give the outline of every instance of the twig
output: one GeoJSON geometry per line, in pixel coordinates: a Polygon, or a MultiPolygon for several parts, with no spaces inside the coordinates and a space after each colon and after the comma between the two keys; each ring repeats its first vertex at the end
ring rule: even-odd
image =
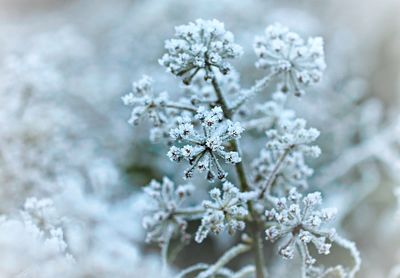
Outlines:
{"type": "Polygon", "coordinates": [[[230,261],[234,258],[241,254],[250,250],[251,248],[249,245],[241,243],[228,250],[224,255],[220,257],[220,258],[216,263],[212,265],[206,270],[200,273],[195,277],[199,278],[201,278],[212,277],[215,273],[216,275],[217,271],[227,264],[230,261]]]}
{"type": "Polygon", "coordinates": [[[292,148],[293,147],[290,147],[286,149],[279,158],[274,168],[268,178],[266,183],[263,188],[261,192],[260,191],[259,199],[262,199],[267,191],[268,194],[272,185],[276,179],[276,177],[285,159],[290,152],[292,148]]]}
{"type": "MultiPolygon", "coordinates": [[[[262,239],[259,230],[259,224],[251,201],[248,201],[247,205],[250,213],[253,219],[252,228],[252,233],[254,238],[253,243],[254,252],[255,256],[256,272],[256,278],[262,278],[266,277],[265,272],[263,246],[262,239]]],[[[226,118],[232,120],[233,114],[228,105],[218,84],[217,80],[214,77],[212,80],[212,84],[218,99],[217,103],[222,107],[223,113],[226,118]]],[[[239,179],[240,187],[243,192],[250,191],[250,189],[247,177],[245,173],[243,162],[242,161],[234,165],[239,179]]],[[[237,152],[242,156],[239,143],[237,140],[233,140],[232,143],[233,150],[237,152]]]]}

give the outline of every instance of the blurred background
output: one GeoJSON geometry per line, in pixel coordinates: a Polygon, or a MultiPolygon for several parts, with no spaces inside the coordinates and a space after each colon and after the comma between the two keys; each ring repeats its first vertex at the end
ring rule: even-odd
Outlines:
{"type": "MultiPolygon", "coordinates": [[[[260,35],[268,24],[279,22],[305,36],[323,36],[328,67],[322,82],[301,99],[291,99],[290,106],[322,132],[319,142],[323,154],[314,164],[315,173],[310,182],[314,189],[323,190],[329,203],[339,208],[340,214],[337,224],[341,233],[358,244],[363,262],[359,277],[398,277],[396,265],[400,265],[400,220],[396,195],[400,182],[400,124],[399,120],[400,64],[400,2],[396,0],[329,0],[323,1],[201,0],[197,1],[171,0],[95,0],[0,0],[0,214],[12,218],[23,210],[27,197],[58,199],[58,210],[85,223],[79,230],[66,228],[64,240],[80,266],[65,277],[134,277],[142,270],[142,277],[157,277],[150,273],[159,262],[156,256],[157,247],[143,245],[144,232],[141,227],[141,187],[154,178],[158,179],[166,175],[181,183],[181,171],[167,159],[165,146],[149,142],[147,125],[133,128],[127,124],[130,112],[121,102],[121,96],[130,91],[132,82],[146,73],[154,78],[156,89],[178,95],[183,87],[156,62],[163,54],[164,40],[173,36],[174,27],[199,18],[221,20],[246,53],[233,64],[240,73],[243,87],[250,87],[254,80],[264,75],[253,66],[256,59],[252,46],[255,35],[260,35]],[[100,269],[97,276],[84,276],[94,265],[100,269]],[[141,266],[134,273],[126,270],[131,261],[141,266]],[[105,237],[113,239],[109,247],[97,242],[105,237]],[[82,243],[89,238],[94,241],[89,247],[82,243]],[[124,249],[129,243],[135,251],[124,249]],[[87,259],[95,253],[97,258],[87,259]],[[65,188],[73,190],[64,194],[65,188]]],[[[10,229],[0,229],[0,272],[6,277],[15,277],[39,259],[36,255],[25,253],[10,229]],[[16,261],[22,255],[24,263],[16,261]]],[[[176,262],[177,269],[197,262],[212,262],[230,242],[214,237],[204,248],[192,243],[176,262]]],[[[273,266],[273,277],[293,277],[282,260],[271,255],[268,264],[273,266]]],[[[49,276],[67,267],[58,261],[47,264],[48,254],[40,258],[49,276]]],[[[334,259],[350,265],[350,258],[339,250],[333,250],[334,259]]],[[[257,143],[247,142],[250,156],[258,153],[257,143]]],[[[43,275],[22,277],[48,277],[43,275]]]]}

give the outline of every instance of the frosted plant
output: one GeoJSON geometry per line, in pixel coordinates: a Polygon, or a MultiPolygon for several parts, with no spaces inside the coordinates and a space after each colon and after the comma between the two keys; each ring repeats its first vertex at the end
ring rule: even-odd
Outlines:
{"type": "Polygon", "coordinates": [[[261,152],[260,157],[253,162],[255,180],[258,184],[261,181],[265,183],[261,185],[260,197],[263,197],[276,183],[276,187],[282,189],[292,186],[307,188],[307,178],[312,175],[312,170],[304,162],[304,154],[313,157],[318,157],[320,153],[319,147],[309,144],[314,142],[319,135],[319,131],[313,128],[307,129],[305,120],[299,119],[294,119],[291,121],[282,121],[277,124],[277,129],[269,129],[266,133],[268,140],[265,147],[261,152]]]}
{"type": "Polygon", "coordinates": [[[168,71],[175,75],[184,77],[183,82],[188,85],[194,76],[201,70],[205,71],[205,78],[210,79],[214,77],[213,68],[217,68],[222,74],[227,74],[231,67],[227,60],[235,58],[241,55],[242,51],[241,47],[234,43],[234,38],[231,32],[225,31],[224,24],[216,20],[205,20],[199,19],[192,23],[176,27],[175,39],[167,40],[165,46],[168,52],[159,61],[160,64],[166,67],[168,71]]]}
{"type": "Polygon", "coordinates": [[[227,163],[235,164],[240,162],[241,158],[237,151],[225,151],[225,145],[232,140],[239,138],[243,130],[239,122],[233,122],[229,120],[223,121],[223,111],[218,105],[211,110],[207,110],[203,107],[199,107],[195,118],[201,121],[202,133],[197,132],[191,122],[187,122],[181,123],[178,127],[171,130],[171,138],[180,141],[190,143],[180,148],[173,145],[168,153],[169,158],[174,161],[179,161],[182,159],[188,160],[191,165],[185,172],[185,178],[191,178],[195,169],[201,172],[207,172],[207,179],[213,182],[216,176],[221,180],[225,180],[227,173],[222,168],[218,159],[219,156],[227,163]]]}
{"type": "Polygon", "coordinates": [[[197,231],[195,240],[200,243],[205,239],[210,231],[219,234],[227,228],[229,234],[233,234],[237,230],[244,230],[245,226],[244,218],[248,215],[248,210],[245,203],[255,196],[255,194],[239,192],[239,189],[229,182],[224,182],[222,186],[222,192],[219,188],[214,188],[210,191],[210,195],[213,201],[204,201],[202,205],[206,211],[204,217],[202,218],[201,225],[197,231]]]}
{"type": "Polygon", "coordinates": [[[166,244],[165,240],[174,236],[177,234],[181,234],[183,238],[187,236],[186,231],[187,223],[183,217],[182,218],[181,203],[189,196],[190,196],[194,189],[193,185],[189,184],[175,187],[174,183],[164,176],[162,183],[160,183],[154,180],[143,190],[155,201],[155,206],[151,210],[150,215],[145,217],[143,220],[144,227],[148,230],[147,237],[147,241],[153,241],[158,242],[161,244],[166,244]]]}
{"type": "Polygon", "coordinates": [[[307,155],[317,157],[320,153],[319,147],[315,146],[310,146],[308,145],[316,140],[320,134],[318,130],[312,128],[306,129],[306,121],[302,119],[295,119],[292,121],[287,121],[280,123],[277,129],[269,129],[266,133],[268,140],[267,144],[267,148],[274,150],[279,150],[289,152],[292,150],[301,152],[307,155]]]}
{"type": "Polygon", "coordinates": [[[153,80],[149,77],[145,75],[138,81],[133,83],[132,88],[133,86],[132,92],[125,95],[122,98],[124,105],[131,106],[133,107],[130,118],[128,122],[133,125],[137,125],[143,117],[147,116],[153,125],[150,133],[151,139],[154,142],[167,138],[170,129],[176,126],[187,118],[186,113],[196,111],[191,105],[183,102],[179,103],[170,101],[167,91],[156,94],[153,90],[153,80]]]}
{"type": "MultiPolygon", "coordinates": [[[[303,190],[309,187],[307,179],[313,174],[313,169],[305,164],[304,155],[300,152],[292,152],[286,156],[276,172],[276,177],[273,184],[271,186],[271,190],[277,189],[280,190],[285,189],[285,190],[289,189],[293,186],[303,190]]],[[[265,177],[268,177],[274,170],[277,165],[279,157],[282,153],[278,151],[271,150],[267,148],[263,148],[260,153],[260,156],[254,160],[252,165],[254,170],[253,176],[256,184],[263,184],[265,181],[265,177]]]]}
{"type": "Polygon", "coordinates": [[[307,265],[313,265],[316,261],[309,253],[308,244],[312,243],[316,248],[319,254],[329,254],[331,245],[327,240],[332,241],[335,235],[335,231],[324,229],[323,225],[331,221],[334,217],[336,213],[336,209],[318,209],[318,206],[322,203],[321,192],[310,193],[304,197],[293,188],[290,191],[287,197],[276,199],[273,209],[266,211],[267,220],[272,222],[272,226],[266,230],[266,238],[273,242],[282,238],[288,238],[283,246],[280,247],[279,254],[287,259],[293,259],[296,246],[300,250],[303,257],[303,262],[307,265]]]}
{"type": "MultiPolygon", "coordinates": [[[[255,50],[260,59],[256,66],[270,69],[270,74],[248,89],[240,88],[238,72],[230,69],[226,59],[239,57],[240,47],[233,43],[233,36],[216,20],[211,21],[197,20],[198,21],[176,28],[176,39],[167,40],[165,47],[167,52],[159,62],[174,75],[182,77],[185,84],[191,84],[183,90],[184,96],[177,101],[165,100],[151,106],[159,112],[169,107],[175,111],[167,116],[169,124],[164,127],[162,133],[169,127],[170,138],[164,140],[169,149],[167,153],[170,160],[177,162],[185,160],[191,165],[184,172],[184,179],[191,178],[195,171],[206,172],[207,180],[214,182],[214,188],[209,191],[212,200],[201,200],[201,194],[206,188],[203,183],[196,186],[174,186],[173,182],[165,177],[162,183],[152,181],[145,191],[156,200],[156,205],[149,210],[150,216],[145,217],[148,239],[161,243],[164,265],[171,261],[177,254],[172,240],[177,238],[184,242],[189,241],[188,228],[195,220],[202,219],[195,235],[195,242],[202,243],[211,232],[221,237],[226,230],[228,235],[241,234],[241,240],[224,254],[213,264],[196,264],[183,270],[177,277],[184,277],[196,274],[200,277],[254,275],[258,278],[266,277],[263,241],[265,228],[268,241],[288,237],[286,244],[280,248],[280,254],[287,258],[294,258],[294,248],[299,245],[304,264],[301,273],[304,278],[341,272],[352,278],[358,270],[360,262],[357,249],[353,243],[342,238],[325,229],[323,225],[334,217],[336,210],[321,209],[317,208],[322,201],[320,193],[311,193],[304,197],[296,190],[304,190],[314,170],[305,163],[305,156],[319,157],[321,150],[314,144],[320,133],[316,128],[307,128],[305,120],[296,117],[293,111],[285,107],[289,96],[286,92],[290,89],[300,96],[303,88],[318,82],[325,66],[321,38],[311,39],[306,43],[296,34],[276,25],[267,28],[266,36],[257,40],[255,50]],[[328,254],[333,243],[346,248],[354,258],[354,266],[350,271],[341,266],[326,268],[316,262],[309,252],[309,245],[313,244],[320,254],[328,254]],[[264,148],[254,143],[260,154],[253,162],[253,176],[247,170],[247,152],[241,150],[241,141],[245,130],[240,122],[251,129],[257,128],[264,131],[264,148]],[[230,260],[251,250],[254,257],[254,266],[247,266],[240,270],[233,270],[225,266],[230,260]],[[274,79],[284,82],[270,100],[260,101],[256,95],[274,79]],[[230,177],[220,161],[233,165],[237,176],[230,177]],[[184,199],[193,191],[192,198],[183,204],[184,199]],[[221,185],[214,177],[222,181],[221,185]]],[[[123,98],[128,104],[132,98],[129,94],[123,98]]],[[[163,94],[154,94],[151,99],[157,100],[163,94]]],[[[140,108],[138,115],[146,109],[140,108]]],[[[138,103],[147,98],[139,98],[138,103]]]]}
{"type": "Polygon", "coordinates": [[[152,82],[151,78],[147,76],[143,76],[138,82],[134,82],[132,86],[132,92],[122,97],[123,103],[126,105],[134,106],[128,123],[137,125],[139,120],[144,114],[148,114],[148,116],[152,122],[155,126],[159,126],[163,123],[166,122],[167,118],[164,108],[168,99],[168,96],[166,92],[162,92],[157,96],[153,98],[153,93],[152,82]]]}
{"type": "Polygon", "coordinates": [[[319,81],[322,77],[322,73],[326,66],[324,60],[323,41],[321,37],[309,38],[306,43],[298,34],[289,31],[289,29],[279,24],[275,24],[266,28],[264,36],[257,37],[254,44],[255,51],[259,59],[256,63],[257,68],[268,69],[272,75],[279,75],[284,83],[283,90],[286,92],[291,91],[298,96],[304,94],[303,88],[319,81]]]}

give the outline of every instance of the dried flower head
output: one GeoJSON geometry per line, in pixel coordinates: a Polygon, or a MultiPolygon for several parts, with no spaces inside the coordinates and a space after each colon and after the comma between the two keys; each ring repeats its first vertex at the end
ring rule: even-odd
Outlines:
{"type": "Polygon", "coordinates": [[[176,38],[172,39],[166,41],[165,46],[167,53],[158,61],[162,66],[166,67],[168,71],[175,75],[184,77],[183,82],[188,85],[194,76],[201,70],[205,70],[205,79],[213,78],[213,73],[212,68],[217,68],[222,74],[227,74],[232,66],[226,60],[236,58],[242,54],[242,50],[240,46],[234,43],[234,38],[232,33],[224,29],[224,24],[216,20],[207,20],[199,19],[194,22],[191,22],[187,25],[182,25],[175,28],[175,34],[176,38]]]}
{"type": "Polygon", "coordinates": [[[143,220],[143,225],[147,231],[147,241],[153,241],[162,244],[171,237],[178,234],[182,235],[183,240],[189,238],[185,231],[188,224],[179,212],[182,202],[194,191],[194,186],[190,184],[175,186],[173,182],[164,176],[162,183],[153,180],[144,190],[152,199],[154,204],[148,212],[148,215],[143,220]]]}
{"type": "Polygon", "coordinates": [[[154,126],[160,126],[167,121],[167,113],[165,110],[165,106],[168,99],[168,94],[165,92],[159,93],[157,96],[153,91],[152,85],[153,81],[149,76],[143,76],[140,80],[132,84],[132,92],[122,97],[124,105],[132,106],[133,108],[130,119],[127,121],[131,124],[137,125],[142,117],[147,114],[149,118],[152,122],[154,126]]]}
{"type": "Polygon", "coordinates": [[[201,172],[207,172],[207,180],[214,181],[215,176],[222,180],[226,179],[227,173],[222,168],[218,159],[221,158],[227,163],[235,164],[241,161],[239,154],[234,151],[226,151],[225,145],[232,140],[239,138],[243,130],[239,123],[227,120],[223,121],[223,115],[221,107],[215,107],[211,110],[207,110],[203,107],[200,107],[195,117],[201,122],[202,133],[197,132],[192,122],[183,122],[178,127],[171,130],[171,137],[175,140],[184,142],[189,144],[180,147],[172,146],[167,154],[172,161],[180,161],[183,159],[188,160],[191,166],[185,172],[185,178],[191,178],[195,169],[201,172]]]}
{"type": "Polygon", "coordinates": [[[214,188],[209,192],[211,197],[212,201],[203,201],[203,207],[207,210],[203,218],[200,226],[196,234],[195,240],[200,243],[205,239],[210,231],[218,234],[227,229],[229,234],[233,234],[237,230],[243,230],[245,227],[244,219],[248,214],[246,202],[254,197],[255,195],[249,192],[243,193],[239,191],[239,189],[229,182],[223,182],[222,191],[218,188],[214,188]]]}
{"type": "Polygon", "coordinates": [[[328,230],[324,229],[323,225],[331,221],[336,216],[336,209],[317,209],[322,201],[320,192],[311,193],[303,197],[293,187],[286,198],[282,198],[274,200],[274,208],[265,212],[268,221],[271,221],[272,226],[266,230],[266,239],[273,242],[282,238],[287,238],[286,243],[280,247],[279,254],[287,259],[293,259],[296,246],[300,249],[304,260],[307,265],[311,265],[315,263],[315,259],[310,254],[308,248],[308,244],[312,243],[316,248],[319,254],[329,254],[331,245],[327,240],[332,242],[334,238],[335,233],[334,229],[328,230]]]}
{"type": "Polygon", "coordinates": [[[255,52],[259,59],[256,63],[256,67],[270,70],[271,74],[275,74],[280,76],[284,84],[284,91],[293,91],[298,96],[304,94],[303,88],[320,81],[323,71],[326,66],[324,58],[323,41],[321,37],[309,38],[306,43],[298,34],[289,31],[289,29],[279,24],[274,24],[266,28],[264,36],[256,37],[254,48],[255,52]]]}

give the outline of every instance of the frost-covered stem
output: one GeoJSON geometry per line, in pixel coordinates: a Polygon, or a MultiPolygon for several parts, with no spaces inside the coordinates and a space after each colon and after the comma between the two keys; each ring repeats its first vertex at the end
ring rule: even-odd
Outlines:
{"type": "Polygon", "coordinates": [[[247,130],[254,129],[261,129],[268,125],[264,124],[269,120],[272,118],[270,117],[261,117],[259,118],[251,119],[244,123],[243,124],[242,126],[247,130]]]}
{"type": "Polygon", "coordinates": [[[351,241],[336,235],[334,239],[334,242],[340,246],[348,250],[354,261],[354,265],[353,267],[349,272],[348,277],[352,278],[360,269],[361,265],[361,259],[360,254],[354,242],[351,241]]]}
{"type": "Polygon", "coordinates": [[[184,110],[195,113],[196,111],[197,110],[193,107],[188,106],[183,104],[167,103],[163,106],[167,108],[172,108],[182,110],[184,110]]]}
{"type": "Polygon", "coordinates": [[[279,158],[273,170],[269,176],[263,188],[260,193],[259,198],[260,199],[262,199],[264,196],[267,191],[267,193],[269,192],[272,185],[276,179],[276,177],[285,159],[290,152],[292,148],[293,147],[290,147],[286,149],[279,158]]]}
{"type": "Polygon", "coordinates": [[[232,278],[238,278],[253,277],[254,275],[255,270],[254,266],[250,265],[248,266],[246,266],[241,269],[232,276],[232,278]]]}
{"type": "Polygon", "coordinates": [[[197,277],[201,278],[210,277],[217,273],[219,269],[220,269],[224,266],[230,261],[234,258],[241,254],[250,250],[251,248],[249,245],[241,243],[233,247],[226,252],[216,263],[211,266],[205,271],[201,272],[197,277]]]}
{"type": "MultiPolygon", "coordinates": [[[[258,222],[256,214],[253,208],[252,202],[250,200],[247,205],[248,205],[248,209],[253,220],[252,226],[253,246],[255,258],[256,272],[256,278],[262,278],[266,277],[265,272],[264,260],[263,245],[260,229],[260,225],[258,222]]],[[[212,85],[215,91],[217,98],[217,102],[221,107],[223,111],[224,116],[228,119],[232,120],[232,111],[230,110],[221,90],[215,77],[212,80],[212,85]]],[[[250,191],[249,184],[244,168],[243,161],[235,164],[235,168],[238,176],[240,187],[242,192],[250,191]]],[[[233,151],[238,152],[242,157],[240,146],[238,140],[233,140],[232,143],[233,151]]]]}
{"type": "Polygon", "coordinates": [[[173,214],[176,215],[193,216],[197,215],[201,215],[206,211],[202,208],[198,207],[195,207],[193,208],[179,209],[174,212],[173,214]]]}
{"type": "Polygon", "coordinates": [[[251,91],[254,93],[259,92],[265,88],[269,83],[274,75],[278,74],[276,73],[270,73],[270,74],[264,77],[263,79],[256,81],[256,84],[250,88],[250,92],[251,91]]]}
{"type": "Polygon", "coordinates": [[[216,79],[217,78],[212,78],[212,85],[215,91],[217,98],[217,102],[221,107],[223,111],[224,116],[228,119],[232,119],[232,113],[226,101],[216,79]]]}
{"type": "Polygon", "coordinates": [[[168,266],[168,256],[169,244],[172,236],[173,230],[171,227],[168,227],[166,235],[166,239],[161,248],[162,260],[162,277],[166,277],[167,276],[168,266]]]}
{"type": "Polygon", "coordinates": [[[208,264],[200,263],[193,265],[181,271],[176,277],[179,278],[183,278],[187,275],[193,272],[199,271],[205,269],[206,269],[210,266],[208,264]]]}

